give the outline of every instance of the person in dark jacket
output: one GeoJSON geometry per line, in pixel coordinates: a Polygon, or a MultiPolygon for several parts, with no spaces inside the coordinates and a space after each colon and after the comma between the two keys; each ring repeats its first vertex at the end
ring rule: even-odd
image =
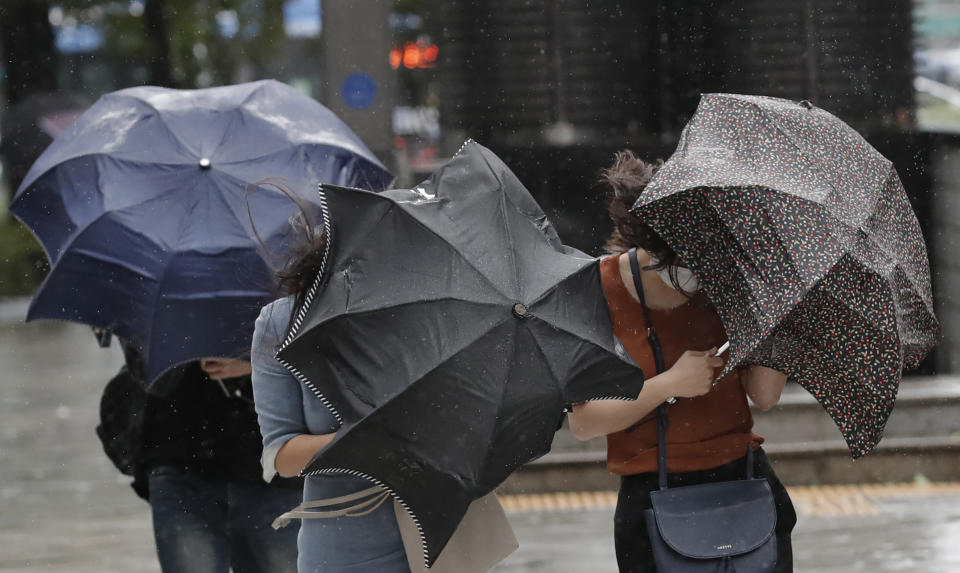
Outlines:
{"type": "Polygon", "coordinates": [[[301,502],[302,480],[296,478],[265,481],[260,463],[262,441],[253,405],[249,362],[233,359],[212,358],[180,365],[167,371],[147,389],[141,353],[131,342],[121,340],[126,365],[108,386],[101,404],[101,426],[97,429],[108,455],[121,471],[134,476],[133,488],[151,504],[158,557],[163,573],[227,573],[296,573],[296,527],[273,530],[270,524],[276,515],[301,502]]]}

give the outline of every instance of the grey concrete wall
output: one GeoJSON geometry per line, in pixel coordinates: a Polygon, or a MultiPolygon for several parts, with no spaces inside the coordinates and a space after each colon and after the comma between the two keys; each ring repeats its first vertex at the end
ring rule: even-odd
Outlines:
{"type": "Polygon", "coordinates": [[[933,263],[933,282],[935,310],[942,327],[943,338],[937,349],[937,370],[941,373],[960,373],[960,249],[960,171],[960,144],[941,143],[932,151],[929,164],[932,180],[931,199],[931,217],[933,228],[930,233],[932,245],[928,245],[933,263]]]}
{"type": "Polygon", "coordinates": [[[324,0],[322,4],[323,24],[323,47],[322,61],[323,102],[347,124],[382,161],[387,162],[391,155],[392,145],[392,113],[395,103],[395,72],[390,68],[388,56],[392,45],[392,33],[389,26],[389,14],[394,2],[387,0],[324,0]],[[358,102],[356,98],[344,97],[344,82],[358,73],[373,81],[375,92],[370,102],[358,102]]]}
{"type": "MultiPolygon", "coordinates": [[[[838,484],[912,481],[919,476],[934,481],[956,480],[960,474],[960,376],[940,376],[903,379],[896,405],[887,423],[883,440],[873,452],[858,460],[853,460],[836,426],[820,405],[803,389],[794,385],[788,386],[779,405],[769,413],[754,410],[755,430],[767,439],[764,447],[783,482],[790,485],[838,484]]],[[[502,493],[615,490],[618,478],[605,469],[605,438],[580,442],[564,427],[557,433],[550,453],[515,473],[499,488],[502,493]]]]}

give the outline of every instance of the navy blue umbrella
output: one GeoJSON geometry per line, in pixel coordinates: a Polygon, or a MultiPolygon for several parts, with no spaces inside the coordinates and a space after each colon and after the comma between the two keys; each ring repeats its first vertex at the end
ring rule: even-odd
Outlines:
{"type": "Polygon", "coordinates": [[[42,318],[69,320],[105,328],[138,345],[145,359],[148,378],[152,380],[170,366],[208,356],[241,356],[249,347],[250,335],[259,307],[271,298],[273,259],[268,253],[283,253],[291,231],[289,220],[299,209],[287,195],[267,185],[248,192],[248,184],[267,178],[281,178],[319,212],[320,195],[313,191],[319,182],[384,190],[393,177],[348,127],[320,103],[277,81],[259,82],[199,90],[176,90],[152,87],[130,88],[106,95],[90,108],[37,159],[15,195],[10,210],[35,233],[51,261],[51,271],[30,305],[27,320],[42,318]]]}

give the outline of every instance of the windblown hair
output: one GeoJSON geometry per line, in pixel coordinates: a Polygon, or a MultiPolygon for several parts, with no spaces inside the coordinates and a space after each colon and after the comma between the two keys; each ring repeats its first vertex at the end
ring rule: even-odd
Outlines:
{"type": "Polygon", "coordinates": [[[667,269],[672,282],[679,292],[686,292],[681,289],[675,272],[681,257],[648,225],[630,210],[649,182],[664,162],[648,163],[638,158],[632,151],[623,150],[616,153],[613,165],[601,171],[601,184],[608,188],[609,202],[607,211],[615,227],[604,246],[606,252],[616,254],[636,247],[644,250],[654,258],[656,262],[644,268],[651,270],[667,269]]]}
{"type": "MultiPolygon", "coordinates": [[[[313,221],[314,217],[302,198],[282,181],[274,179],[267,179],[251,184],[247,189],[247,194],[263,185],[269,185],[284,194],[298,206],[298,212],[290,218],[291,232],[290,242],[292,246],[279,270],[275,272],[274,292],[278,298],[293,295],[294,302],[284,338],[288,335],[292,326],[294,317],[304,303],[306,296],[321,268],[328,238],[325,231],[322,221],[313,221]]],[[[247,207],[251,225],[262,249],[267,247],[256,230],[248,201],[247,207]]]]}
{"type": "Polygon", "coordinates": [[[649,182],[661,166],[662,162],[652,164],[639,159],[632,151],[624,150],[616,153],[614,163],[609,167],[601,171],[601,181],[609,190],[608,213],[615,226],[605,245],[605,250],[610,254],[619,253],[634,247],[644,249],[664,265],[668,266],[678,258],[665,241],[636,215],[631,212],[632,207],[649,182]]]}

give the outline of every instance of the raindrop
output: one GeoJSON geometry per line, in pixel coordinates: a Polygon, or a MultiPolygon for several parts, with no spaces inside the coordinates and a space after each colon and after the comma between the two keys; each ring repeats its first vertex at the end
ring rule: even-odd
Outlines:
{"type": "Polygon", "coordinates": [[[66,420],[70,418],[72,413],[71,408],[65,405],[59,405],[55,411],[55,415],[58,419],[62,420],[66,420]]]}
{"type": "Polygon", "coordinates": [[[196,82],[197,86],[203,88],[208,87],[212,85],[213,79],[212,75],[209,71],[205,70],[196,75],[196,82]]]}
{"type": "Polygon", "coordinates": [[[55,27],[60,26],[63,21],[64,14],[62,8],[58,6],[55,6],[49,9],[48,15],[48,19],[50,24],[55,27]]]}

